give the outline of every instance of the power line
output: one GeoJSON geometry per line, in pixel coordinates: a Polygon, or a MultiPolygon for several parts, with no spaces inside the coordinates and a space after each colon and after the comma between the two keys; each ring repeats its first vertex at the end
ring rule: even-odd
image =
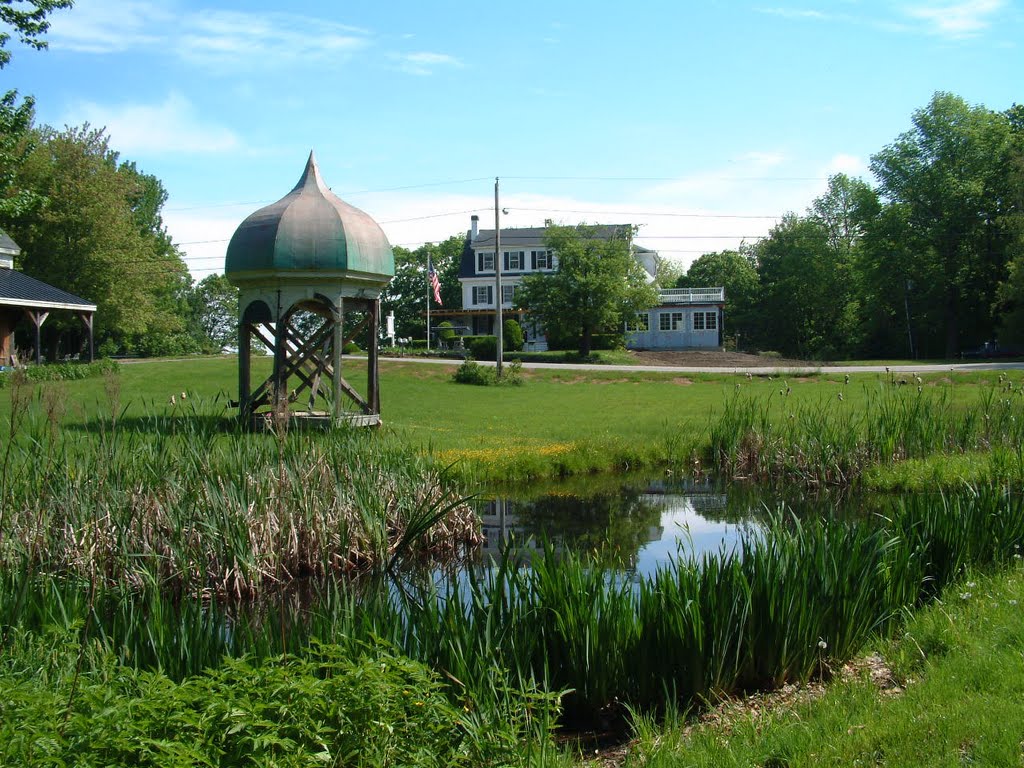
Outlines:
{"type": "MultiPolygon", "coordinates": [[[[538,181],[600,181],[623,182],[677,182],[683,180],[680,176],[670,177],[616,176],[507,176],[501,175],[502,179],[538,181]]],[[[812,181],[827,181],[828,177],[809,176],[805,177],[798,176],[788,177],[760,176],[746,177],[723,175],[703,176],[701,178],[716,181],[741,181],[745,182],[762,181],[797,182],[812,181]]]]}
{"type": "Polygon", "coordinates": [[[684,213],[645,211],[618,211],[570,209],[536,208],[521,208],[513,205],[508,208],[513,211],[597,214],[623,216],[657,216],[683,218],[738,219],[758,219],[777,220],[783,218],[783,215],[709,214],[684,213]]]}
{"type": "MultiPolygon", "coordinates": [[[[376,189],[370,189],[340,192],[335,195],[348,197],[382,193],[440,186],[463,184],[482,181],[486,181],[487,177],[430,182],[376,189]]],[[[277,201],[273,199],[248,201],[170,208],[164,209],[168,211],[181,211],[198,210],[210,208],[221,208],[268,204],[277,201]]]]}

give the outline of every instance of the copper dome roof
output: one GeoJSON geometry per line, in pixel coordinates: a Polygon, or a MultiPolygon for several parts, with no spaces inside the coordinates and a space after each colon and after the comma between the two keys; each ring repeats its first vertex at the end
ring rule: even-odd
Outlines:
{"type": "Polygon", "coordinates": [[[248,283],[283,277],[314,277],[313,273],[344,279],[344,273],[353,273],[363,280],[379,276],[382,285],[394,275],[394,258],[392,249],[382,229],[368,214],[346,203],[332,193],[321,177],[312,151],[302,176],[291,192],[278,201],[255,212],[246,218],[234,233],[228,246],[225,263],[225,275],[234,283],[248,283]]]}

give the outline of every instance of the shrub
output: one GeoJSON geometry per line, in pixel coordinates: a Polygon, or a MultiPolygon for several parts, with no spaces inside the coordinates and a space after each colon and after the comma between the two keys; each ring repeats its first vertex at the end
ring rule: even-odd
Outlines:
{"type": "Polygon", "coordinates": [[[448,342],[452,341],[456,336],[454,328],[450,321],[443,321],[436,326],[438,341],[448,342]]]}
{"type": "MultiPolygon", "coordinates": [[[[27,379],[31,381],[62,381],[79,380],[118,373],[119,365],[116,361],[108,359],[101,359],[92,363],[70,362],[28,366],[22,369],[27,379]]],[[[12,371],[0,371],[0,389],[4,388],[12,375],[12,371]]]]}
{"type": "Polygon", "coordinates": [[[620,333],[603,333],[593,335],[591,349],[596,351],[599,350],[612,350],[619,349],[624,347],[624,336],[620,333]]]}
{"type": "Polygon", "coordinates": [[[495,369],[482,366],[471,357],[467,357],[465,361],[458,368],[453,375],[453,379],[456,383],[469,384],[481,386],[488,386],[496,383],[496,378],[495,369]]]}
{"type": "Polygon", "coordinates": [[[503,338],[504,351],[517,351],[522,350],[524,343],[524,335],[520,325],[515,319],[508,319],[503,324],[504,329],[503,338]]]}
{"type": "Polygon", "coordinates": [[[343,353],[347,355],[355,355],[362,354],[363,350],[353,341],[350,341],[344,345],[343,349],[343,353]]]}
{"type": "Polygon", "coordinates": [[[497,354],[497,337],[492,335],[472,337],[472,341],[465,342],[471,356],[478,360],[487,360],[491,361],[496,360],[497,354]]]}

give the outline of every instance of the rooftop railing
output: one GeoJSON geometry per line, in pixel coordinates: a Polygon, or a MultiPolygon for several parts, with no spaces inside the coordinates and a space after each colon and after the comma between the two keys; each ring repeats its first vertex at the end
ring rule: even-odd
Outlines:
{"type": "Polygon", "coordinates": [[[708,303],[720,303],[724,301],[724,287],[712,287],[710,288],[678,288],[662,289],[659,292],[662,304],[685,304],[708,303]]]}

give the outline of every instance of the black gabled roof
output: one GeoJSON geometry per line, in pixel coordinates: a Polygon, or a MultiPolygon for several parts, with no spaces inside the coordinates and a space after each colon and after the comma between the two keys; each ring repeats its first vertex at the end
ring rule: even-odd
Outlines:
{"type": "MultiPolygon", "coordinates": [[[[503,250],[517,246],[528,247],[533,246],[544,247],[547,229],[546,225],[541,227],[530,227],[501,229],[501,245],[503,250]]],[[[485,248],[494,248],[495,242],[494,229],[489,230],[479,230],[476,239],[471,242],[469,232],[467,235],[460,264],[459,278],[470,278],[476,276],[476,268],[474,260],[474,249],[485,248]]],[[[609,240],[631,230],[630,225],[585,225],[595,239],[609,240]]]]}
{"type": "MultiPolygon", "coordinates": [[[[544,246],[547,227],[540,227],[510,228],[501,230],[501,240],[502,246],[527,245],[535,244],[539,246],[544,246]]],[[[594,239],[608,240],[629,230],[629,225],[583,225],[587,230],[591,232],[594,239]]],[[[494,230],[479,230],[477,238],[473,242],[473,248],[494,247],[494,230]]]]}
{"type": "Polygon", "coordinates": [[[96,306],[80,297],[31,277],[14,269],[0,268],[0,305],[9,305],[35,307],[47,307],[77,309],[84,311],[94,311],[96,306]]]}

